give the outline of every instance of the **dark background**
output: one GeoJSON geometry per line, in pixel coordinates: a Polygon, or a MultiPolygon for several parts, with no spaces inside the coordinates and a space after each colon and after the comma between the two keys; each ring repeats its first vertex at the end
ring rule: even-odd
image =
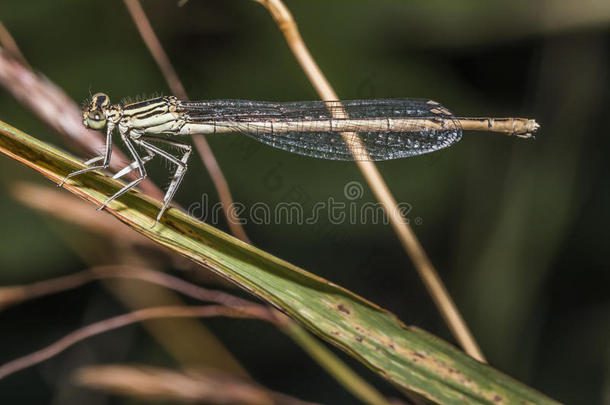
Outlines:
{"type": "MultiPolygon", "coordinates": [[[[592,404],[610,401],[609,211],[608,132],[610,3],[606,1],[413,1],[288,1],[304,39],[341,98],[423,97],[438,100],[461,116],[523,116],[535,118],[543,126],[534,141],[483,133],[465,133],[462,141],[448,150],[420,157],[378,164],[397,200],[412,205],[408,216],[491,365],[561,401],[592,404]]],[[[193,0],[181,9],[172,1],[144,1],[145,9],[192,99],[239,98],[277,101],[316,99],[316,95],[266,10],[253,2],[193,0]]],[[[79,102],[91,92],[106,91],[112,100],[170,92],[121,1],[4,1],[0,5],[0,16],[31,64],[79,102]]],[[[314,225],[249,223],[244,227],[256,246],[341,285],[394,312],[405,322],[454,342],[390,227],[382,224],[332,224],[322,220],[314,225]]],[[[348,203],[343,189],[350,180],[363,184],[364,194],[357,204],[375,200],[354,164],[312,159],[269,148],[239,135],[208,137],[237,201],[246,205],[294,201],[309,207],[330,197],[348,203]]],[[[16,162],[2,156],[0,166],[0,285],[36,282],[87,268],[73,243],[79,229],[26,208],[11,198],[8,188],[19,179],[50,184],[16,162]]],[[[68,377],[79,365],[134,362],[176,368],[175,361],[138,325],[88,340],[47,362],[0,381],[0,403],[118,403],[133,402],[75,388],[68,377]]],[[[355,400],[285,336],[269,326],[254,322],[217,319],[204,321],[257,381],[272,389],[322,403],[349,403],[355,400]]],[[[97,283],[76,290],[23,304],[0,313],[0,362],[6,362],[48,344],[80,326],[127,310],[97,283]]],[[[67,150],[62,139],[0,88],[0,119],[67,150]]],[[[210,206],[218,201],[213,185],[197,156],[191,157],[191,168],[175,200],[187,207],[207,195],[210,206]]],[[[387,382],[340,353],[362,375],[390,396],[400,396],[387,382]]],[[[153,166],[152,178],[165,186],[168,176],[163,165],[153,166]]],[[[95,248],[95,237],[84,238],[95,248]]],[[[222,217],[217,226],[226,230],[222,217]]]]}

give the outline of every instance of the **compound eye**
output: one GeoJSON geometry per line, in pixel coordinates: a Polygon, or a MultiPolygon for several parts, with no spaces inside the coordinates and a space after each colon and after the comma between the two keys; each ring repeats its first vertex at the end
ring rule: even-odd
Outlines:
{"type": "Polygon", "coordinates": [[[92,96],[91,103],[92,107],[102,108],[107,107],[110,103],[109,98],[106,94],[102,93],[97,93],[92,96]]]}
{"type": "Polygon", "coordinates": [[[93,129],[99,129],[103,128],[106,124],[106,117],[101,111],[97,110],[95,111],[91,111],[87,114],[86,121],[86,126],[93,129]]]}

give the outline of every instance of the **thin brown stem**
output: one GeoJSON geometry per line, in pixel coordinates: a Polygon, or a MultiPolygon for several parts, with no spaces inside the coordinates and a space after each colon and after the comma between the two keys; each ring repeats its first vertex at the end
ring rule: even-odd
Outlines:
{"type": "Polygon", "coordinates": [[[258,384],[251,380],[209,369],[188,369],[181,372],[177,371],[147,366],[106,365],[86,367],[78,370],[73,379],[78,385],[120,395],[146,400],[169,400],[190,403],[221,404],[269,405],[317,405],[284,394],[272,391],[258,384]]]}
{"type": "MultiPolygon", "coordinates": [[[[173,94],[179,98],[186,100],[189,98],[185,89],[153,29],[139,1],[135,0],[123,0],[145,44],[159,67],[173,94]]],[[[238,219],[238,215],[234,207],[232,196],[229,186],[217,160],[204,136],[200,135],[193,138],[195,146],[213,182],[219,196],[225,216],[230,230],[233,235],[247,243],[251,243],[238,219]]]]}
{"type": "MultiPolygon", "coordinates": [[[[414,232],[401,213],[392,194],[376,166],[373,162],[360,160],[356,163],[377,198],[381,203],[387,213],[392,226],[405,250],[411,259],[429,293],[457,341],[469,355],[478,360],[484,362],[485,358],[468,327],[414,232]]],[[[322,100],[339,100],[338,96],[311,55],[300,34],[293,16],[281,0],[254,0],[267,8],[284,36],[288,45],[322,100]]],[[[350,140],[348,147],[362,149],[357,143],[353,145],[350,140]]]]}
{"type": "MultiPolygon", "coordinates": [[[[230,307],[245,307],[254,306],[267,308],[259,304],[232,295],[223,291],[203,288],[178,278],[161,272],[139,267],[123,265],[114,265],[110,266],[95,266],[81,272],[57,278],[26,285],[4,287],[0,288],[0,309],[28,300],[76,288],[96,280],[115,278],[133,279],[151,283],[179,292],[189,297],[230,307]]],[[[275,318],[268,314],[267,319],[274,322],[275,318]]]]}
{"type": "Polygon", "coordinates": [[[152,319],[167,318],[202,317],[211,317],[222,316],[238,318],[256,318],[266,320],[266,308],[255,307],[251,306],[241,308],[216,305],[206,306],[171,306],[148,308],[135,311],[97,322],[79,329],[69,334],[50,345],[42,349],[0,366],[0,379],[19,371],[44,361],[62,352],[71,346],[89,337],[132,324],[152,319]]]}
{"type": "Polygon", "coordinates": [[[184,99],[188,98],[186,91],[179,78],[168,56],[165,52],[152,27],[141,5],[138,0],[123,0],[137,29],[145,44],[161,71],[172,93],[179,98],[184,99]]]}
{"type": "Polygon", "coordinates": [[[0,20],[0,45],[25,67],[30,70],[32,69],[27,60],[21,51],[18,45],[8,30],[0,20]]]}

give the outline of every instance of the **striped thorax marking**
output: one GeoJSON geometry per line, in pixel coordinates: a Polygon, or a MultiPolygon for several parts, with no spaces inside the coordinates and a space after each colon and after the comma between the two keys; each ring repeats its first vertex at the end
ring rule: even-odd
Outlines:
{"type": "Polygon", "coordinates": [[[180,122],[184,122],[183,117],[175,111],[178,101],[175,97],[159,97],[148,100],[125,105],[122,112],[121,124],[130,130],[138,130],[145,133],[162,133],[167,130],[171,132],[179,130],[180,122]]]}

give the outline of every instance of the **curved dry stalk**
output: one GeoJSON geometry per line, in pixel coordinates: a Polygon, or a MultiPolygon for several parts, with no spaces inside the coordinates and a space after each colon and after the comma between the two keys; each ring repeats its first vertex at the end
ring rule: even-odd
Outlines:
{"type": "MultiPolygon", "coordinates": [[[[123,0],[141,36],[167,82],[173,94],[184,101],[189,99],[186,91],[154,31],[139,1],[135,0],[123,0]]],[[[227,181],[204,135],[193,136],[193,141],[218,193],[227,222],[232,234],[247,243],[251,242],[238,220],[239,216],[235,209],[230,189],[227,181]]]]}
{"type": "MultiPolygon", "coordinates": [[[[167,274],[146,268],[124,265],[110,265],[106,266],[95,266],[80,272],[52,279],[24,285],[0,287],[0,310],[12,305],[25,301],[76,288],[93,281],[104,279],[118,278],[139,280],[151,283],[170,289],[201,301],[211,302],[229,307],[238,307],[259,306],[263,308],[268,308],[261,305],[219,290],[213,290],[204,288],[167,274]]],[[[275,322],[275,317],[269,313],[265,319],[271,322],[275,322]]]]}
{"type": "Polygon", "coordinates": [[[16,59],[24,66],[30,70],[33,70],[22,53],[16,42],[8,30],[0,20],[0,44],[16,59]]]}
{"type": "MultiPolygon", "coordinates": [[[[402,215],[392,194],[376,166],[373,162],[357,160],[356,163],[376,197],[384,208],[392,226],[405,250],[411,259],[419,275],[440,312],[455,338],[468,354],[479,361],[485,362],[485,358],[468,327],[414,232],[402,215]]],[[[270,13],[284,36],[289,47],[322,100],[339,100],[338,96],[311,55],[300,34],[293,16],[281,0],[253,0],[263,5],[270,13]]],[[[365,150],[358,142],[354,144],[346,139],[346,144],[352,149],[365,150]]]]}
{"type": "Polygon", "coordinates": [[[74,380],[78,385],[89,388],[145,400],[168,400],[222,405],[229,404],[260,405],[315,405],[314,403],[303,401],[287,395],[272,391],[248,379],[240,378],[210,369],[187,369],[182,372],[155,367],[145,366],[105,365],[85,367],[78,370],[74,376],[74,380]]]}
{"type": "Polygon", "coordinates": [[[0,366],[0,380],[14,373],[42,362],[62,352],[73,345],[92,336],[125,326],[147,320],[163,318],[208,317],[224,316],[238,318],[250,318],[265,319],[266,312],[261,311],[260,307],[229,307],[218,305],[210,305],[206,306],[169,306],[148,308],[134,311],[88,325],[73,332],[44,348],[0,366]]]}

